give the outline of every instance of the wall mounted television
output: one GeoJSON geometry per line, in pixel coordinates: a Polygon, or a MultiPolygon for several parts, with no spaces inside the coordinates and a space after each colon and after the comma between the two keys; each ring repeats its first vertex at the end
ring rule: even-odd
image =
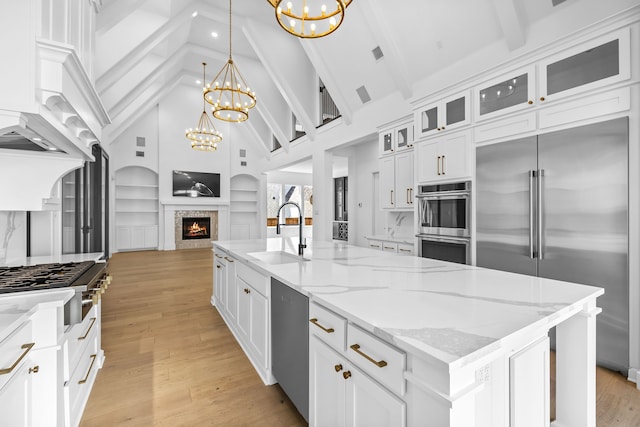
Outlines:
{"type": "Polygon", "coordinates": [[[173,170],[173,196],[196,197],[220,197],[220,174],[216,173],[194,172],[173,170]]]}

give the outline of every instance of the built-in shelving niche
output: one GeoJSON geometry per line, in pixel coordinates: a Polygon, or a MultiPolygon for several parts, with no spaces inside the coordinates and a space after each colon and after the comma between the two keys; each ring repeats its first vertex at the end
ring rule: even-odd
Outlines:
{"type": "Polygon", "coordinates": [[[159,202],[158,197],[158,175],[153,171],[143,167],[131,166],[116,170],[115,214],[116,230],[116,247],[118,251],[149,249],[158,249],[159,202]]]}
{"type": "Polygon", "coordinates": [[[237,175],[231,178],[230,187],[230,239],[253,239],[259,237],[258,222],[258,199],[259,181],[250,175],[237,175]]]}

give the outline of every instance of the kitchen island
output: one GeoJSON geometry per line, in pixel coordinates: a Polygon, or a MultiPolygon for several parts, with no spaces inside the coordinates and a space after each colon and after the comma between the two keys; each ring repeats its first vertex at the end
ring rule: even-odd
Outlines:
{"type": "MultiPolygon", "coordinates": [[[[262,239],[258,240],[213,242],[214,252],[223,254],[233,263],[282,282],[309,298],[312,325],[310,331],[310,425],[322,425],[322,408],[326,400],[345,399],[347,407],[337,411],[345,419],[361,424],[364,414],[357,414],[359,402],[367,393],[358,392],[357,386],[372,391],[370,386],[356,380],[355,372],[363,372],[363,378],[379,388],[371,396],[385,395],[391,409],[386,420],[394,425],[472,426],[549,425],[549,328],[556,328],[556,426],[595,426],[595,317],[599,312],[595,299],[604,292],[598,288],[416,257],[391,255],[368,249],[330,242],[310,242],[302,258],[296,258],[298,239],[262,239]],[[342,371],[345,385],[352,378],[356,390],[323,393],[326,380],[316,369],[324,356],[345,361],[335,364],[335,372],[342,371]],[[352,337],[360,342],[352,345],[352,337]],[[329,328],[326,322],[336,323],[329,328]]],[[[228,283],[236,278],[227,275],[228,283]]]]}

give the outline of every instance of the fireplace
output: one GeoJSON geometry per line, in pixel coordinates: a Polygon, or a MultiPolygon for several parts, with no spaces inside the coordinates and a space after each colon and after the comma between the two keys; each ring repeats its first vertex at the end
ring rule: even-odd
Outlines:
{"type": "Polygon", "coordinates": [[[182,217],[182,240],[211,239],[211,221],[209,217],[182,217]]]}

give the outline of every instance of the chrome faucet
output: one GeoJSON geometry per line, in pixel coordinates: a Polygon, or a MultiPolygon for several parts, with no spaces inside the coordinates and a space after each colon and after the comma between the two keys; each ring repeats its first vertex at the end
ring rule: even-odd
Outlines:
{"type": "Polygon", "coordinates": [[[280,234],[280,222],[279,224],[280,213],[282,209],[285,205],[293,205],[298,209],[299,213],[299,236],[298,255],[303,256],[303,249],[307,247],[306,243],[306,239],[303,239],[302,216],[301,209],[299,205],[293,202],[285,202],[279,207],[278,212],[276,217],[278,220],[276,227],[276,234],[280,234]]]}

